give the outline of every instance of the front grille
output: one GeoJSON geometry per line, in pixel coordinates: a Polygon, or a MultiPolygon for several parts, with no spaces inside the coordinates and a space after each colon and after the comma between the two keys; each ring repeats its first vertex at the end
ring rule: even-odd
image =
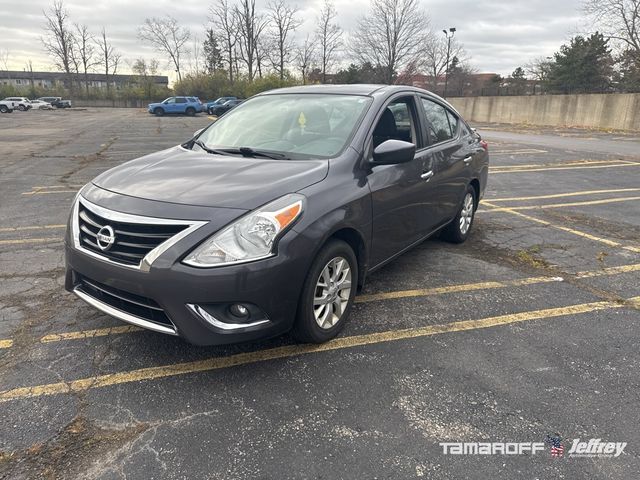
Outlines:
{"type": "Polygon", "coordinates": [[[156,302],[151,299],[110,287],[76,274],[77,288],[81,289],[84,293],[114,308],[129,314],[148,321],[175,329],[173,324],[164,311],[156,302]]]}
{"type": "Polygon", "coordinates": [[[157,224],[129,223],[110,220],[101,216],[90,210],[80,202],[78,212],[79,243],[81,247],[119,263],[135,266],[139,266],[143,258],[151,251],[167,240],[185,229],[189,225],[157,224]],[[110,247],[104,250],[99,247],[97,237],[100,230],[107,225],[113,229],[115,240],[110,247]]]}

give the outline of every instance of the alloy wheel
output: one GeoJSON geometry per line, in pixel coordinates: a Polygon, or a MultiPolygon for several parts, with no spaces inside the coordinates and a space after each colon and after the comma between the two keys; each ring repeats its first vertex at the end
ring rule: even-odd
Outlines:
{"type": "Polygon", "coordinates": [[[348,305],[351,293],[352,279],[351,269],[347,260],[343,257],[338,257],[334,258],[327,263],[323,269],[317,281],[314,295],[313,308],[315,320],[319,327],[323,329],[329,329],[336,325],[340,320],[348,305]]]}
{"type": "Polygon", "coordinates": [[[472,193],[467,193],[464,199],[459,221],[459,227],[461,235],[466,235],[469,229],[472,222],[474,211],[474,199],[472,193]]]}

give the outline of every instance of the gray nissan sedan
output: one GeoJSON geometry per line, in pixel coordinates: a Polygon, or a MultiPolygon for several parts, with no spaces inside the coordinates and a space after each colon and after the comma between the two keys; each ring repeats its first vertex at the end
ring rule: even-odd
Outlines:
{"type": "Polygon", "coordinates": [[[249,99],[181,145],[136,159],[107,171],[82,188],[74,202],[66,236],[66,288],[100,311],[129,323],[155,331],[178,336],[199,345],[222,344],[276,336],[291,330],[301,342],[324,342],[336,336],[346,323],[357,290],[363,286],[368,275],[438,231],[448,241],[463,243],[470,233],[476,208],[486,186],[488,173],[487,145],[446,101],[424,90],[403,86],[356,85],[340,86],[327,85],[289,88],[267,92],[249,99]]]}

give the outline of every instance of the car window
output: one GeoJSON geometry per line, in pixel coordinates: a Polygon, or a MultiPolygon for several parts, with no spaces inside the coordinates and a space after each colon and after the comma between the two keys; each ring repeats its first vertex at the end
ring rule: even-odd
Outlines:
{"type": "Polygon", "coordinates": [[[182,97],[178,97],[177,99],[176,97],[175,103],[187,103],[187,102],[186,98],[182,97]]]}
{"type": "Polygon", "coordinates": [[[455,137],[458,131],[459,120],[457,116],[453,114],[450,110],[447,109],[447,114],[452,134],[453,137],[455,137]]]}
{"type": "Polygon", "coordinates": [[[162,103],[168,104],[172,104],[176,103],[176,99],[172,97],[167,99],[162,103]]]}
{"type": "Polygon", "coordinates": [[[192,103],[195,103],[196,102],[195,98],[191,97],[188,97],[188,101],[192,103]]]}
{"type": "Polygon", "coordinates": [[[426,129],[427,127],[431,145],[443,142],[452,139],[454,135],[452,131],[449,119],[449,112],[445,107],[437,103],[421,97],[421,103],[423,107],[427,122],[426,129]]]}
{"type": "Polygon", "coordinates": [[[199,139],[211,148],[248,147],[281,153],[292,159],[321,158],[332,158],[344,150],[360,120],[371,103],[371,97],[356,95],[307,94],[271,94],[257,97],[243,102],[223,116],[202,133],[199,139]],[[332,122],[332,113],[338,107],[341,111],[340,118],[335,118],[332,122]]]}
{"type": "Polygon", "coordinates": [[[374,148],[387,140],[394,139],[409,142],[417,145],[416,137],[415,118],[414,114],[413,101],[411,97],[404,97],[393,101],[386,106],[374,130],[373,135],[374,148]]]}

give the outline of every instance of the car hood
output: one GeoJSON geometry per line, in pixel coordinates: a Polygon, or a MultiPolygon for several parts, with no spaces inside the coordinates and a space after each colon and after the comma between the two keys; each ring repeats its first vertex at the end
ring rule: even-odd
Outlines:
{"type": "Polygon", "coordinates": [[[105,172],[93,180],[94,185],[112,192],[139,198],[187,205],[232,208],[251,210],[283,195],[295,192],[324,179],[328,171],[328,160],[278,160],[247,158],[239,156],[224,156],[192,151],[179,147],[174,147],[126,163],[105,172]]]}

